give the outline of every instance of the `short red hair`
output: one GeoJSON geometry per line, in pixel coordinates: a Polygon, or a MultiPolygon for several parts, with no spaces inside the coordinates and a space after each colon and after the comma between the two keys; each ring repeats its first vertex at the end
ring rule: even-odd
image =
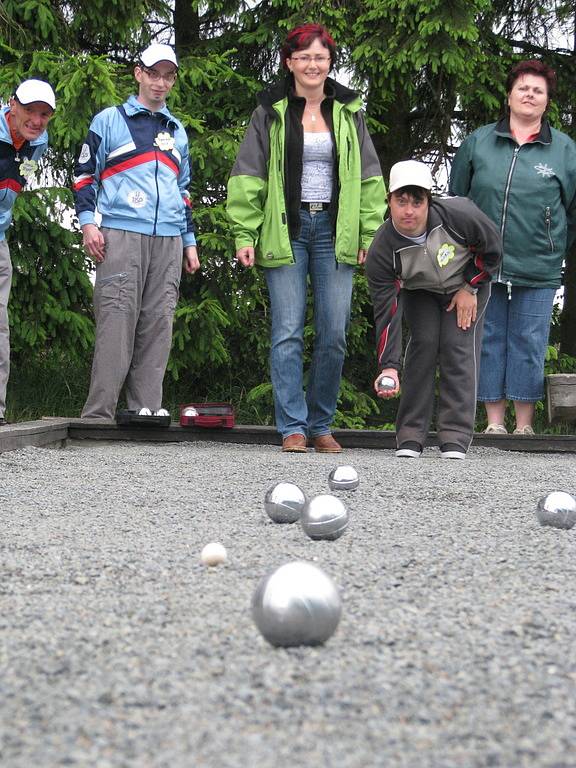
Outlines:
{"type": "Polygon", "coordinates": [[[331,62],[331,69],[334,65],[336,56],[336,46],[332,37],[328,31],[323,25],[310,23],[292,29],[288,34],[285,41],[280,50],[280,58],[281,64],[284,69],[288,69],[286,62],[291,57],[294,52],[308,48],[317,38],[330,54],[331,62]]]}
{"type": "Polygon", "coordinates": [[[549,100],[554,95],[557,85],[557,79],[555,71],[547,64],[540,60],[535,59],[522,61],[513,66],[507,77],[506,84],[506,93],[510,93],[516,81],[521,77],[525,75],[532,75],[542,77],[546,81],[547,87],[547,95],[549,100]]]}

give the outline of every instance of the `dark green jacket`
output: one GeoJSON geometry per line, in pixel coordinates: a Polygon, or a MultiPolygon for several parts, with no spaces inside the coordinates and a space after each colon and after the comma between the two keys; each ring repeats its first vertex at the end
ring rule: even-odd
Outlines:
{"type": "Polygon", "coordinates": [[[565,134],[552,128],[544,121],[539,135],[534,141],[519,146],[511,134],[508,117],[499,122],[479,128],[463,142],[454,159],[450,181],[450,194],[470,197],[499,227],[503,244],[503,262],[495,277],[496,281],[530,287],[558,287],[561,283],[562,264],[566,253],[576,238],[576,144],[565,134]]]}
{"type": "MultiPolygon", "coordinates": [[[[253,245],[256,250],[256,263],[267,268],[295,263],[292,251],[288,204],[288,176],[301,159],[289,158],[287,149],[288,105],[288,81],[275,101],[267,92],[253,114],[228,182],[227,212],[233,228],[236,249],[253,245]]],[[[359,248],[367,249],[383,220],[386,204],[386,193],[379,162],[360,110],[360,97],[329,78],[326,84],[327,101],[331,102],[330,126],[336,148],[335,171],[337,199],[332,207],[336,213],[334,227],[336,259],[340,262],[356,264],[359,248]]]]}

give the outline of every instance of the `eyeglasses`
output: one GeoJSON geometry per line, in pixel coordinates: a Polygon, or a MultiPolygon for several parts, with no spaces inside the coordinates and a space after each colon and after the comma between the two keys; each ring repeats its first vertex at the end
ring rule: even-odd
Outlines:
{"type": "Polygon", "coordinates": [[[292,56],[291,59],[293,61],[298,61],[305,65],[312,63],[319,64],[325,64],[331,61],[331,56],[323,56],[319,55],[313,56],[307,55],[297,56],[298,57],[292,56]]]}
{"type": "Polygon", "coordinates": [[[166,84],[172,84],[176,81],[177,77],[177,71],[172,71],[165,74],[161,74],[158,70],[141,66],[141,68],[148,76],[153,82],[157,82],[162,79],[166,84]]]}

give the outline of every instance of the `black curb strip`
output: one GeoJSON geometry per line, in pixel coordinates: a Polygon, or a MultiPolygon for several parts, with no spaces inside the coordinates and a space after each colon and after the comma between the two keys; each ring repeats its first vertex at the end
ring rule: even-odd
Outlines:
{"type": "MultiPolygon", "coordinates": [[[[231,429],[209,429],[198,427],[182,427],[175,421],[167,428],[137,426],[131,427],[118,425],[113,420],[89,420],[46,417],[41,420],[11,424],[0,427],[0,453],[32,446],[39,447],[61,447],[69,440],[159,442],[187,442],[208,441],[252,445],[281,445],[281,439],[274,427],[239,425],[231,429]]],[[[537,453],[576,453],[576,435],[538,435],[531,437],[512,435],[488,435],[481,433],[474,436],[473,445],[498,448],[504,450],[537,453]]],[[[344,448],[382,449],[393,450],[396,446],[395,432],[374,430],[335,430],[333,435],[344,448]]],[[[429,433],[428,446],[437,446],[436,433],[429,433]]]]}

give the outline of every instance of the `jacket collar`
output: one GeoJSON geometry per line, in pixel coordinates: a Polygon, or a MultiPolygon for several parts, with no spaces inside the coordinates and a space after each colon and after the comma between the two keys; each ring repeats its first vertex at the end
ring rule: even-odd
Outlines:
{"type": "MultiPolygon", "coordinates": [[[[499,120],[495,127],[495,133],[499,136],[515,141],[510,128],[510,123],[509,116],[505,116],[499,120]]],[[[537,137],[532,141],[544,144],[550,144],[552,141],[551,129],[547,120],[543,118],[541,125],[540,131],[537,137]]]]}
{"type": "Polygon", "coordinates": [[[123,105],[126,113],[130,117],[131,117],[139,113],[150,114],[161,114],[168,118],[171,122],[177,122],[165,105],[155,113],[153,113],[139,101],[135,95],[131,95],[123,105]]]}
{"type": "MultiPolygon", "coordinates": [[[[260,104],[267,109],[271,109],[276,103],[286,98],[293,100],[301,100],[294,94],[294,82],[292,74],[290,73],[270,87],[259,93],[257,97],[260,104]]],[[[325,82],[324,91],[327,98],[339,102],[344,105],[350,104],[360,97],[357,92],[342,85],[332,78],[328,77],[325,82]]]]}

